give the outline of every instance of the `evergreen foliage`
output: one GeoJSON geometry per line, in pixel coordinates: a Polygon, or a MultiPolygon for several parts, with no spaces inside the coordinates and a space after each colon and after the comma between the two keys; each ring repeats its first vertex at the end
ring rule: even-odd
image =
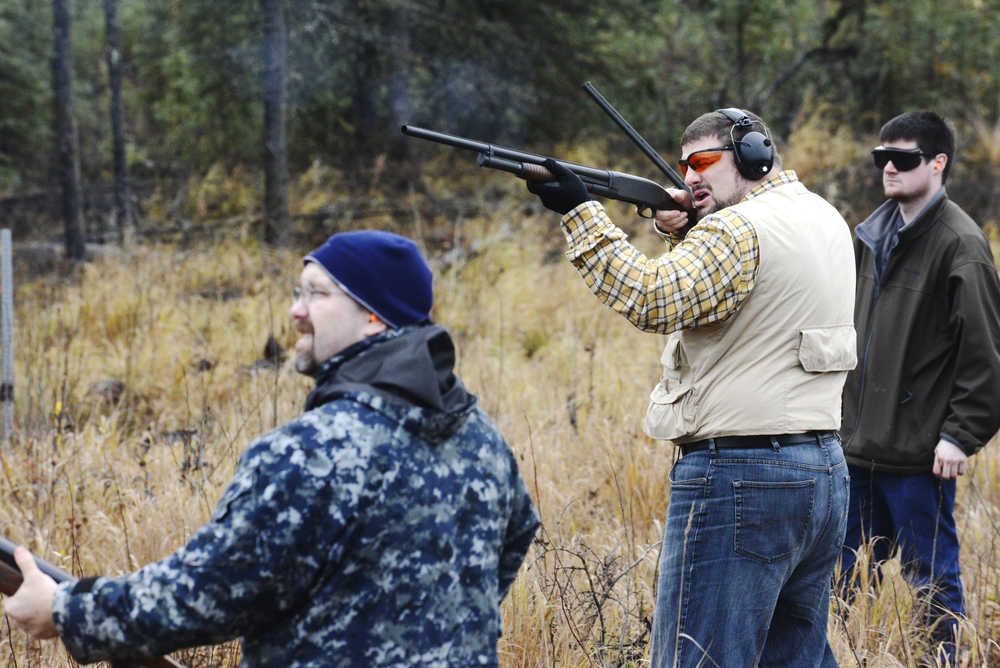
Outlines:
{"type": "MultiPolygon", "coordinates": [[[[666,157],[677,153],[676,140],[686,122],[706,110],[729,105],[748,107],[770,121],[779,138],[786,138],[821,107],[825,117],[855,138],[869,136],[889,117],[909,108],[931,107],[955,121],[960,139],[983,135],[975,129],[995,125],[1000,108],[1000,39],[994,2],[961,0],[945,5],[930,0],[785,0],[765,4],[740,0],[478,0],[285,0],[287,43],[287,137],[289,169],[293,179],[317,162],[352,173],[384,156],[391,160],[426,158],[398,134],[403,121],[541,152],[591,139],[609,140],[609,168],[632,150],[584,95],[580,84],[591,79],[666,157]]],[[[173,176],[178,184],[216,165],[259,169],[264,118],[263,5],[226,0],[121,0],[119,4],[126,132],[130,170],[137,178],[173,176]]],[[[49,187],[51,105],[46,63],[51,53],[50,12],[44,3],[11,0],[0,11],[0,194],[49,187]]],[[[112,172],[101,3],[72,0],[76,111],[85,188],[108,182],[112,172]]],[[[968,167],[982,178],[996,166],[988,161],[968,167]]]]}

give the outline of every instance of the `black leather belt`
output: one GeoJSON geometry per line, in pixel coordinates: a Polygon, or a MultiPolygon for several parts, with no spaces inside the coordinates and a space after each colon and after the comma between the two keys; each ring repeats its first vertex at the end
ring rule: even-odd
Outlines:
{"type": "Polygon", "coordinates": [[[814,431],[798,434],[784,434],[769,436],[762,435],[728,436],[710,438],[679,445],[683,455],[705,450],[740,449],[776,449],[776,445],[780,447],[807,444],[819,444],[822,440],[834,435],[836,432],[826,431],[814,431]]]}

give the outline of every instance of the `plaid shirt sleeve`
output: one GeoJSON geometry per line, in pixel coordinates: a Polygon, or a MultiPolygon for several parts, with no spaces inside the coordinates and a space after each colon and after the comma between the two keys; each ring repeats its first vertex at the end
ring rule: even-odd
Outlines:
{"type": "Polygon", "coordinates": [[[662,334],[705,325],[728,318],[737,311],[754,287],[759,259],[759,246],[754,228],[746,218],[727,208],[705,217],[679,242],[659,257],[649,259],[627,241],[627,235],[611,221],[602,205],[590,200],[563,216],[562,225],[568,244],[566,256],[575,266],[592,292],[608,306],[622,315],[640,330],[662,334]]]}

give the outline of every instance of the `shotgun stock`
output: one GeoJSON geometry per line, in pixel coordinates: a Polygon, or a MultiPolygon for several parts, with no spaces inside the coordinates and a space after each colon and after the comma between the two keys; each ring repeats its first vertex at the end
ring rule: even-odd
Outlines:
{"type": "MultiPolygon", "coordinates": [[[[14,558],[14,549],[18,546],[6,539],[0,536],[0,593],[10,596],[15,594],[23,582],[23,578],[14,558]]],[[[116,660],[112,662],[112,668],[185,668],[181,664],[168,657],[150,657],[141,659],[116,660]]],[[[52,578],[57,583],[76,580],[74,577],[48,562],[32,555],[40,571],[52,578]]]]}

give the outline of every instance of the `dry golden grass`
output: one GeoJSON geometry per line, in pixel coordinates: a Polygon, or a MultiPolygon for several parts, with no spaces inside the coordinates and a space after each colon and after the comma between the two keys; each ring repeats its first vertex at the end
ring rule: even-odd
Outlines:
{"type": "MultiPolygon", "coordinates": [[[[286,349],[294,339],[286,314],[289,288],[296,277],[302,252],[266,252],[250,244],[232,241],[195,250],[138,246],[82,267],[69,281],[47,277],[17,288],[17,432],[1,451],[0,506],[6,535],[74,574],[123,573],[172,552],[206,519],[248,441],[298,414],[310,384],[285,364],[279,371],[251,369],[271,332],[286,349]]],[[[646,661],[660,535],[668,499],[667,477],[675,449],[645,437],[639,427],[648,391],[657,378],[661,337],[640,333],[597,302],[561,255],[563,244],[554,216],[524,210],[523,201],[496,209],[490,220],[464,220],[454,229],[457,250],[447,257],[429,248],[436,267],[435,319],[451,329],[459,348],[459,373],[508,438],[543,518],[543,528],[503,608],[505,631],[500,647],[502,666],[640,666],[646,661]]],[[[969,615],[962,623],[965,641],[964,667],[1000,664],[1000,449],[994,444],[974,459],[970,474],[960,482],[957,508],[969,615]]],[[[927,648],[926,634],[913,620],[915,594],[891,563],[881,584],[863,581],[853,602],[833,601],[829,635],[842,666],[918,666],[927,648]]],[[[0,633],[2,661],[20,666],[65,666],[71,663],[58,642],[28,643],[19,631],[0,633]]],[[[233,645],[179,653],[188,665],[234,665],[237,650],[233,645]]],[[[654,236],[636,227],[634,241],[648,252],[658,248],[654,236]]]]}

